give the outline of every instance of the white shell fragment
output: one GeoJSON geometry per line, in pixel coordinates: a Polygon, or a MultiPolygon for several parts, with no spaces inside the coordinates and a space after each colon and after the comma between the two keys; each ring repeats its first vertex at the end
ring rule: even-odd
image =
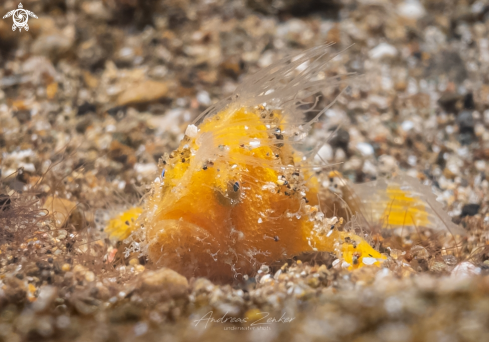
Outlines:
{"type": "Polygon", "coordinates": [[[365,265],[371,265],[376,264],[374,263],[378,261],[377,260],[376,258],[368,257],[364,257],[362,260],[365,265]]]}
{"type": "Polygon", "coordinates": [[[197,126],[193,124],[189,124],[185,132],[185,136],[186,135],[191,138],[193,138],[197,136],[198,130],[197,126]]]}
{"type": "Polygon", "coordinates": [[[370,58],[380,60],[384,58],[391,58],[396,57],[398,53],[397,49],[393,46],[387,43],[380,43],[380,44],[376,46],[376,47],[369,51],[369,54],[370,58]]]}
{"type": "Polygon", "coordinates": [[[419,1],[415,0],[408,0],[403,3],[399,4],[397,9],[397,13],[402,17],[410,19],[414,19],[416,20],[422,18],[425,14],[426,16],[426,11],[422,4],[419,1]]]}
{"type": "Polygon", "coordinates": [[[463,262],[459,264],[452,270],[451,275],[451,277],[461,279],[480,274],[481,270],[481,269],[469,262],[463,262]]]}

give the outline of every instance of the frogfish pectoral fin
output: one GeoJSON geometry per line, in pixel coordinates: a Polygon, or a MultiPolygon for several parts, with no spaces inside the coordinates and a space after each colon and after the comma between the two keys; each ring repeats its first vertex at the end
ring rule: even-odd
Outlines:
{"type": "Polygon", "coordinates": [[[359,268],[372,265],[380,267],[382,263],[387,257],[376,250],[365,240],[361,237],[353,233],[334,230],[326,234],[317,234],[313,237],[314,249],[318,251],[329,252],[334,253],[345,262],[344,266],[349,270],[353,270],[359,268]]]}

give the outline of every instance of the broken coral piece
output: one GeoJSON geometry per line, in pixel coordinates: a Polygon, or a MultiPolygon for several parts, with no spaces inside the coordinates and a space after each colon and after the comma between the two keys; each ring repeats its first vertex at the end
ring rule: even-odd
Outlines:
{"type": "Polygon", "coordinates": [[[76,203],[67,199],[63,199],[58,197],[49,196],[51,197],[47,197],[42,208],[47,210],[53,214],[54,222],[57,228],[61,228],[65,225],[71,214],[76,207],[76,203]]]}

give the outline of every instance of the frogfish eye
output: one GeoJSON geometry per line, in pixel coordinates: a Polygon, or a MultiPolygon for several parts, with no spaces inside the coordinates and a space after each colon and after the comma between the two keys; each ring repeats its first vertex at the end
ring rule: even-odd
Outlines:
{"type": "Polygon", "coordinates": [[[225,191],[223,192],[217,189],[215,190],[215,194],[218,201],[221,205],[226,206],[234,206],[240,202],[240,197],[241,191],[239,182],[235,181],[228,181],[227,186],[225,191]]]}

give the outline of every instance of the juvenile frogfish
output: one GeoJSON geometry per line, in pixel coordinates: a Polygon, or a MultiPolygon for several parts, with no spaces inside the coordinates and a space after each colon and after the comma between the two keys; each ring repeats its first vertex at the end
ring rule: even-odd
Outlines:
{"type": "MultiPolygon", "coordinates": [[[[281,61],[244,80],[233,96],[213,106],[203,113],[187,129],[178,149],[164,156],[160,162],[160,174],[146,198],[143,212],[135,224],[120,229],[132,229],[131,235],[126,242],[146,254],[154,264],[171,268],[188,277],[204,276],[217,281],[225,282],[241,275],[252,275],[263,264],[268,264],[310,251],[324,251],[334,253],[343,259],[343,265],[351,269],[360,267],[366,264],[379,266],[385,257],[361,237],[351,232],[341,230],[342,218],[326,217],[321,209],[331,204],[320,200],[320,185],[314,171],[320,166],[314,164],[312,157],[306,155],[299,149],[312,125],[325,111],[319,109],[310,121],[305,120],[305,112],[315,110],[314,106],[306,110],[302,99],[313,97],[328,88],[340,88],[346,84],[343,76],[328,77],[324,70],[332,57],[327,46],[320,46],[281,61]]],[[[112,227],[111,234],[127,235],[112,227]]]]}

